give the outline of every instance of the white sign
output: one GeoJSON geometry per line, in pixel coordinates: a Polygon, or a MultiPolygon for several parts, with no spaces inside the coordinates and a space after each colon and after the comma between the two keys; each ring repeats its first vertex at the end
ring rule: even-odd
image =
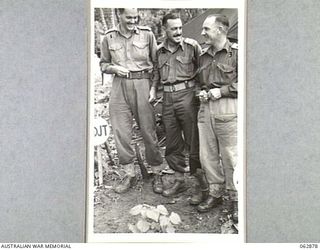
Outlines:
{"type": "Polygon", "coordinates": [[[95,121],[93,123],[94,127],[93,141],[94,145],[99,145],[105,142],[106,142],[110,132],[110,128],[107,122],[107,121],[100,117],[93,120],[95,121]]]}

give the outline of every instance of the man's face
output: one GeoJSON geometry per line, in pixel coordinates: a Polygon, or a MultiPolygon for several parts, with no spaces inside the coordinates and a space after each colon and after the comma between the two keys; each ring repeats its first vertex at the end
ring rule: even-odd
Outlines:
{"type": "Polygon", "coordinates": [[[177,18],[179,19],[168,19],[166,25],[165,24],[165,29],[166,35],[169,40],[174,43],[180,43],[182,38],[182,23],[181,19],[177,18]]]}
{"type": "Polygon", "coordinates": [[[125,30],[126,31],[130,31],[134,30],[135,27],[138,21],[138,10],[136,9],[124,9],[124,12],[120,14],[120,22],[122,26],[125,30]]]}
{"type": "Polygon", "coordinates": [[[202,29],[201,35],[203,36],[205,40],[205,44],[211,45],[215,43],[219,38],[221,34],[219,27],[215,22],[215,17],[210,17],[205,20],[203,24],[202,29]]]}

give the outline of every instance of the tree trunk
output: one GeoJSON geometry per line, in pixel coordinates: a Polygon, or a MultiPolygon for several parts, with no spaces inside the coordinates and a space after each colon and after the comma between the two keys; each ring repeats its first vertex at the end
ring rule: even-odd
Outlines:
{"type": "Polygon", "coordinates": [[[105,16],[104,18],[104,13],[102,8],[99,8],[101,20],[102,23],[104,28],[105,28],[105,30],[109,29],[109,28],[106,23],[105,16]]]}
{"type": "Polygon", "coordinates": [[[102,14],[104,22],[105,22],[108,29],[111,29],[115,27],[116,25],[116,21],[115,10],[112,8],[104,8],[106,9],[101,9],[102,14]]]}

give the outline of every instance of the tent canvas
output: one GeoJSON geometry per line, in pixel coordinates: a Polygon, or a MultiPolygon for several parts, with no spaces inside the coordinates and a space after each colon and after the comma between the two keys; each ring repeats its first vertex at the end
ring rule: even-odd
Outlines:
{"type": "Polygon", "coordinates": [[[231,41],[236,42],[238,39],[238,14],[237,9],[231,8],[228,8],[224,9],[209,9],[207,10],[202,14],[193,19],[189,22],[184,25],[183,26],[183,36],[185,37],[192,38],[196,40],[203,46],[204,42],[203,36],[201,36],[202,25],[207,16],[208,16],[212,14],[222,14],[228,17],[230,26],[229,28],[228,37],[231,41]]]}

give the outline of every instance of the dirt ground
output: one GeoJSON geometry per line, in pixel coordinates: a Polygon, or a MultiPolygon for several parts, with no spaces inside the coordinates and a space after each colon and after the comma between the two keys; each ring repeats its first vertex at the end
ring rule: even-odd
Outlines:
{"type": "MultiPolygon", "coordinates": [[[[130,209],[139,204],[147,204],[152,206],[163,205],[166,207],[169,213],[174,212],[180,216],[182,223],[176,227],[176,233],[237,233],[237,231],[228,220],[226,210],[223,205],[207,213],[199,214],[194,206],[189,205],[188,201],[190,196],[194,191],[194,179],[191,177],[187,177],[187,183],[190,188],[183,193],[174,197],[170,198],[163,197],[162,195],[154,194],[152,190],[152,180],[142,180],[141,176],[136,186],[126,193],[120,195],[114,192],[112,187],[119,178],[114,178],[114,174],[110,174],[105,180],[105,185],[97,188],[95,194],[94,223],[94,233],[130,233],[128,226],[129,223],[133,224],[137,222],[137,218],[129,213],[130,209]]],[[[172,175],[163,175],[165,185],[172,183],[172,175]]]]}
{"type": "MultiPolygon", "coordinates": [[[[135,162],[137,175],[137,184],[126,193],[121,195],[114,192],[115,185],[123,178],[124,172],[121,166],[117,164],[117,154],[114,143],[112,131],[106,145],[96,147],[95,150],[101,152],[101,161],[103,172],[103,184],[98,186],[98,175],[97,170],[98,158],[95,156],[95,184],[96,182],[94,197],[94,233],[130,233],[129,224],[135,224],[138,218],[130,213],[130,209],[140,204],[146,204],[152,206],[164,205],[169,213],[173,212],[179,215],[182,222],[175,226],[175,233],[237,233],[236,227],[229,218],[226,208],[222,205],[207,213],[198,214],[196,207],[189,205],[190,196],[195,192],[195,179],[187,173],[185,174],[188,190],[172,198],[167,198],[152,192],[152,175],[147,179],[143,179],[139,168],[138,161],[135,162]]],[[[100,116],[109,122],[108,104],[111,82],[110,76],[105,76],[105,80],[103,86],[101,83],[101,76],[98,72],[95,76],[95,116],[100,116]]],[[[144,154],[144,147],[137,129],[134,134],[133,142],[137,142],[140,146],[142,159],[144,154]]],[[[165,186],[171,185],[174,179],[172,174],[163,174],[163,181],[165,186]]],[[[162,155],[164,155],[165,145],[162,145],[162,155]]],[[[163,168],[167,167],[164,159],[163,168]]]]}

